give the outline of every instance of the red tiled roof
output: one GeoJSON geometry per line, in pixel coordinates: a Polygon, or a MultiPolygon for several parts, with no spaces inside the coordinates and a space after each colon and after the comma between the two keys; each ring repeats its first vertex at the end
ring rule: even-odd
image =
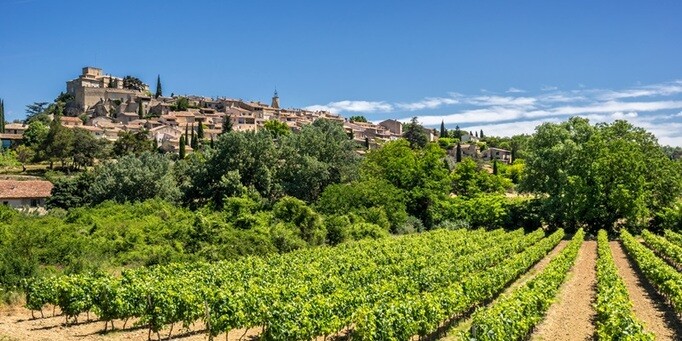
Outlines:
{"type": "Polygon", "coordinates": [[[0,180],[0,199],[38,198],[45,198],[50,196],[53,186],[52,182],[40,180],[19,181],[11,180],[0,180]]]}

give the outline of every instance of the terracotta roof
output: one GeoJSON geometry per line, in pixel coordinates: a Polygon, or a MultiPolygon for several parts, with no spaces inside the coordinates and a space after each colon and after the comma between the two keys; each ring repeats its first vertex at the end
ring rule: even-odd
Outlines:
{"type": "Polygon", "coordinates": [[[25,129],[29,128],[28,127],[28,126],[22,124],[16,123],[7,123],[5,127],[6,130],[25,129]]]}
{"type": "Polygon", "coordinates": [[[62,121],[69,122],[82,122],[82,120],[80,118],[76,117],[71,117],[63,116],[59,119],[62,121]]]}
{"type": "Polygon", "coordinates": [[[53,186],[52,182],[40,180],[21,181],[9,180],[0,180],[0,199],[38,198],[45,198],[50,196],[53,186]]]}
{"type": "Polygon", "coordinates": [[[0,133],[0,139],[15,140],[21,140],[23,139],[23,135],[21,134],[1,133],[0,133]]]}

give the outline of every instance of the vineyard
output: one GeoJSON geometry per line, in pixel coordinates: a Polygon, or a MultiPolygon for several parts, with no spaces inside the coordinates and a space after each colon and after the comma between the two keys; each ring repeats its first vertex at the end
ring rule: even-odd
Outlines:
{"type": "MultiPolygon", "coordinates": [[[[638,316],[639,308],[617,251],[622,246],[637,275],[652,286],[661,298],[657,304],[668,306],[679,316],[682,311],[682,276],[678,271],[682,262],[682,235],[669,231],[662,237],[644,230],[641,240],[622,230],[620,241],[609,241],[605,231],[600,231],[595,241],[588,241],[582,229],[566,240],[562,229],[547,235],[544,231],[463,230],[441,230],[412,235],[342,244],[338,246],[307,249],[270,257],[250,257],[230,262],[177,264],[127,270],[115,275],[98,274],[45,277],[27,282],[26,305],[31,315],[29,321],[52,319],[66,330],[86,324],[98,325],[97,337],[135,339],[208,338],[276,340],[401,340],[424,339],[500,340],[547,339],[542,333],[552,329],[551,310],[574,303],[560,294],[580,275],[577,268],[584,267],[597,284],[582,288],[588,307],[594,310],[594,318],[584,317],[589,336],[602,340],[648,340],[669,338],[661,332],[647,328],[655,324],[638,316]],[[585,251],[595,248],[596,262],[585,268],[585,251]]],[[[676,326],[668,324],[672,337],[678,336],[676,326]]]]}

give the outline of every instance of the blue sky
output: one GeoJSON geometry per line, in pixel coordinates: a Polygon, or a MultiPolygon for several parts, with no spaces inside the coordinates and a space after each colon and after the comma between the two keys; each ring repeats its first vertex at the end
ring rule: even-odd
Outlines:
{"type": "Polygon", "coordinates": [[[50,101],[65,88],[65,81],[76,77],[84,65],[98,66],[114,76],[134,75],[153,85],[157,74],[161,75],[165,93],[206,95],[268,101],[276,87],[284,107],[327,108],[345,116],[363,114],[372,120],[418,116],[423,123],[437,127],[443,118],[448,125],[500,135],[530,132],[541,121],[561,121],[572,115],[583,115],[597,122],[625,118],[655,133],[664,144],[682,145],[682,2],[676,1],[333,1],[84,1],[0,0],[0,97],[5,100],[8,120],[24,118],[24,106],[35,101],[50,101]]]}

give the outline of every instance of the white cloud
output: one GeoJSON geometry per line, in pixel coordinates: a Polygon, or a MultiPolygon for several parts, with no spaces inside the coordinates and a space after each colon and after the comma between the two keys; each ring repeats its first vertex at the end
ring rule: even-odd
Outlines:
{"type": "Polygon", "coordinates": [[[601,99],[606,100],[613,100],[642,97],[665,96],[669,96],[682,93],[682,85],[677,80],[676,82],[644,86],[633,89],[631,89],[616,91],[607,90],[601,95],[601,99]]]}
{"type": "Polygon", "coordinates": [[[494,96],[479,96],[468,99],[467,103],[479,106],[507,106],[522,107],[526,107],[534,105],[537,100],[531,97],[516,97],[494,96]]]}
{"type": "Polygon", "coordinates": [[[314,105],[306,107],[305,109],[315,111],[322,110],[334,113],[353,112],[365,112],[369,113],[378,112],[388,112],[393,110],[393,106],[391,104],[381,101],[359,101],[343,100],[345,101],[332,102],[325,105],[314,105]]]}
{"type": "MultiPolygon", "coordinates": [[[[660,144],[665,145],[682,146],[682,123],[658,122],[650,117],[639,116],[635,113],[614,113],[610,114],[577,115],[589,119],[591,123],[611,123],[616,120],[621,119],[626,119],[635,126],[643,128],[652,133],[658,138],[660,144]]],[[[562,119],[555,117],[538,120],[524,120],[512,122],[479,124],[475,125],[460,125],[463,130],[470,130],[475,131],[483,129],[486,135],[495,136],[510,136],[518,134],[532,134],[537,126],[547,122],[556,123],[563,121],[562,119]]]]}
{"type": "Polygon", "coordinates": [[[473,129],[489,130],[489,134],[504,135],[505,130],[513,133],[526,132],[543,122],[556,122],[564,120],[570,116],[580,116],[588,118],[595,122],[610,122],[620,119],[625,119],[650,130],[660,138],[663,143],[682,145],[682,79],[669,82],[639,86],[618,90],[584,88],[582,84],[577,89],[560,91],[555,86],[542,86],[542,92],[534,94],[524,92],[522,97],[514,94],[524,90],[513,88],[507,90],[508,95],[499,95],[481,88],[482,94],[468,95],[452,92],[443,97],[427,97],[417,101],[392,102],[382,101],[342,101],[307,107],[316,110],[327,110],[338,113],[353,113],[357,112],[372,113],[391,113],[391,117],[403,117],[402,121],[409,121],[412,116],[410,112],[423,110],[424,114],[418,117],[419,121],[426,126],[437,127],[442,120],[450,126],[459,125],[463,127],[471,124],[473,129]],[[450,105],[449,113],[444,114],[442,108],[450,105]]]}
{"type": "Polygon", "coordinates": [[[505,92],[510,93],[522,93],[526,91],[518,88],[512,87],[511,87],[505,92]]]}
{"type": "Polygon", "coordinates": [[[458,100],[453,98],[433,97],[429,97],[421,101],[409,103],[398,103],[394,106],[399,109],[410,111],[429,109],[434,109],[440,107],[444,105],[452,105],[460,103],[458,100]]]}

